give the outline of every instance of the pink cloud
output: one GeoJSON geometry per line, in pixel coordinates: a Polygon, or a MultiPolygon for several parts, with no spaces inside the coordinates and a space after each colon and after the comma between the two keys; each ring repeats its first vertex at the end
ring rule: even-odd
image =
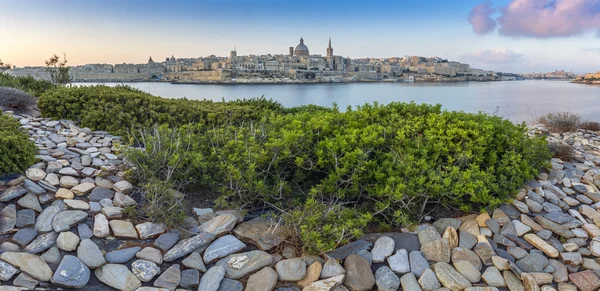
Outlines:
{"type": "Polygon", "coordinates": [[[492,31],[496,28],[496,20],[492,19],[491,14],[497,10],[491,7],[491,2],[487,1],[474,7],[469,14],[468,20],[472,27],[474,32],[478,34],[483,35],[488,33],[492,31]]]}
{"type": "Polygon", "coordinates": [[[460,57],[463,61],[475,63],[480,64],[482,63],[487,64],[508,64],[517,62],[525,59],[524,55],[505,48],[499,48],[495,49],[480,50],[476,52],[463,55],[460,57]]]}
{"type": "MultiPolygon", "coordinates": [[[[500,34],[506,36],[529,37],[545,38],[558,37],[565,37],[582,34],[587,32],[596,31],[597,36],[600,36],[600,0],[513,0],[506,6],[498,9],[500,15],[496,20],[500,34]]],[[[476,8],[485,5],[489,5],[489,2],[474,7],[469,16],[469,21],[473,26],[474,31],[482,35],[479,31],[489,32],[492,30],[484,30],[485,26],[478,22],[472,22],[472,15],[476,8]]],[[[481,19],[491,19],[491,15],[495,10],[487,6],[487,10],[484,11],[476,18],[481,19]]]]}

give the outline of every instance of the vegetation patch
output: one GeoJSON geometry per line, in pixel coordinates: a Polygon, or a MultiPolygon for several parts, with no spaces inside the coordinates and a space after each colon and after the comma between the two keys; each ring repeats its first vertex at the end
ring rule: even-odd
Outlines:
{"type": "Polygon", "coordinates": [[[579,127],[580,129],[594,131],[600,131],[600,123],[596,122],[584,122],[579,125],[579,127]]]}
{"type": "Polygon", "coordinates": [[[27,135],[19,130],[20,124],[17,120],[10,116],[3,114],[0,110],[0,175],[19,173],[31,166],[36,160],[37,148],[33,142],[29,140],[27,135]]]}
{"type": "Polygon", "coordinates": [[[35,100],[32,96],[25,92],[15,88],[7,87],[0,87],[0,106],[7,108],[22,108],[34,104],[35,100]]]}
{"type": "Polygon", "coordinates": [[[536,122],[541,124],[548,128],[551,131],[560,133],[573,131],[577,130],[580,125],[582,121],[580,116],[578,114],[570,112],[549,112],[537,118],[536,122]]]}
{"type": "Polygon", "coordinates": [[[31,76],[24,76],[16,77],[9,75],[5,73],[0,73],[0,87],[10,87],[18,89],[28,93],[33,96],[38,97],[48,90],[49,90],[55,87],[51,82],[37,79],[31,76]]]}

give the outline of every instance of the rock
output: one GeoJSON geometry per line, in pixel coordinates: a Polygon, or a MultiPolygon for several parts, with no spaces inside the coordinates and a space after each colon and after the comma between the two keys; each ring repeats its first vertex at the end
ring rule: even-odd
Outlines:
{"type": "Polygon", "coordinates": [[[437,228],[429,226],[425,228],[418,232],[418,236],[421,247],[422,246],[430,242],[438,240],[442,238],[440,234],[436,229],[437,228]]]}
{"type": "Polygon", "coordinates": [[[526,291],[538,291],[540,290],[538,285],[534,277],[527,273],[523,273],[522,276],[523,285],[526,291]]]}
{"type": "Polygon", "coordinates": [[[165,272],[160,275],[154,283],[154,287],[160,287],[165,288],[169,290],[175,290],[179,286],[181,279],[181,275],[180,268],[178,264],[174,264],[168,268],[165,272]]]}
{"type": "Polygon", "coordinates": [[[154,242],[154,246],[162,250],[163,251],[167,251],[173,247],[180,239],[179,233],[171,232],[169,233],[165,233],[159,236],[154,242]]]}
{"type": "Polygon", "coordinates": [[[35,229],[31,228],[24,228],[26,229],[21,229],[13,236],[12,240],[16,243],[21,246],[25,246],[35,239],[37,237],[38,233],[35,229]]]}
{"type": "Polygon", "coordinates": [[[0,260],[0,281],[7,281],[11,279],[15,274],[19,273],[19,270],[8,263],[0,260]]]}
{"type": "Polygon", "coordinates": [[[216,266],[224,267],[228,278],[234,279],[238,279],[243,277],[273,263],[273,256],[263,251],[257,251],[259,250],[236,254],[230,255],[218,261],[216,264],[216,266]]]}
{"type": "Polygon", "coordinates": [[[131,270],[138,279],[143,282],[148,282],[152,280],[156,275],[160,274],[160,268],[153,262],[139,259],[135,261],[131,264],[131,270]]]}
{"type": "Polygon", "coordinates": [[[453,262],[454,266],[454,268],[468,280],[472,283],[476,283],[480,281],[481,279],[481,274],[479,270],[471,263],[470,262],[465,260],[463,260],[459,261],[453,262]]]}
{"type": "Polygon", "coordinates": [[[57,213],[55,216],[52,223],[52,226],[56,232],[61,232],[68,231],[72,227],[87,218],[87,213],[83,211],[79,210],[67,210],[57,213]]]}
{"type": "Polygon", "coordinates": [[[67,206],[69,209],[80,210],[89,210],[90,208],[89,204],[85,202],[80,200],[66,199],[62,201],[67,205],[67,206]]]}
{"type": "Polygon", "coordinates": [[[20,186],[16,186],[7,189],[0,193],[0,202],[7,202],[11,200],[19,197],[27,193],[28,191],[24,187],[20,186]]]}
{"type": "Polygon", "coordinates": [[[132,273],[128,270],[126,266],[117,264],[106,264],[100,268],[95,270],[95,275],[99,281],[109,286],[119,290],[126,291],[133,291],[140,287],[141,283],[139,279],[132,273]]]}
{"type": "Polygon", "coordinates": [[[395,247],[395,243],[393,239],[385,236],[382,236],[376,241],[371,252],[372,258],[372,262],[379,263],[384,262],[386,258],[393,254],[395,247]]]}
{"type": "Polygon", "coordinates": [[[217,291],[242,291],[245,289],[244,288],[243,284],[238,281],[226,278],[224,278],[221,282],[217,291]]]}
{"type": "Polygon", "coordinates": [[[23,252],[18,253],[14,252],[5,252],[0,255],[0,258],[10,264],[20,269],[21,271],[26,273],[37,280],[45,282],[50,281],[52,275],[52,271],[46,263],[46,262],[36,255],[23,252]]]}
{"type": "Polygon", "coordinates": [[[68,288],[82,288],[88,284],[90,277],[90,272],[89,268],[80,261],[77,257],[70,255],[65,255],[62,260],[56,271],[51,279],[52,284],[57,285],[61,287],[68,288]]]}
{"type": "MultiPolygon", "coordinates": [[[[449,244],[449,248],[452,249],[456,248],[459,244],[459,240],[458,235],[455,229],[451,227],[448,227],[444,232],[442,236],[444,238],[448,240],[449,244]]],[[[481,230],[488,230],[489,232],[489,229],[482,228],[481,230]]],[[[490,234],[491,236],[491,231],[490,234]]]]}
{"type": "Polygon", "coordinates": [[[57,241],[58,233],[53,232],[49,232],[49,233],[42,234],[40,235],[23,249],[23,251],[33,254],[36,254],[44,251],[55,245],[57,241]]]}
{"type": "Polygon", "coordinates": [[[294,282],[302,280],[306,275],[306,264],[302,259],[298,258],[294,258],[292,259],[288,259],[277,262],[275,266],[275,270],[277,273],[280,281],[294,282]]]}
{"type": "Polygon", "coordinates": [[[399,288],[400,284],[400,280],[389,267],[385,266],[381,266],[375,273],[375,279],[378,290],[385,291],[395,291],[399,288]]]}
{"type": "Polygon", "coordinates": [[[217,237],[230,232],[234,228],[237,221],[237,217],[232,214],[222,214],[224,215],[219,215],[200,225],[199,227],[202,231],[210,233],[217,237]]]}
{"type": "Polygon", "coordinates": [[[344,261],[344,268],[346,271],[346,277],[344,280],[344,285],[352,290],[370,290],[375,284],[375,278],[367,261],[359,256],[352,254],[347,257],[344,261]]]}
{"type": "Polygon", "coordinates": [[[122,250],[117,250],[109,252],[105,255],[105,259],[108,263],[117,264],[123,264],[134,258],[137,253],[141,250],[141,247],[129,247],[131,248],[120,249],[122,250]]]}
{"type": "Polygon", "coordinates": [[[504,279],[509,290],[514,291],[525,291],[525,289],[520,279],[516,278],[518,277],[510,271],[504,271],[503,274],[504,279]]]}
{"type": "Polygon", "coordinates": [[[79,183],[79,182],[76,178],[69,176],[62,176],[59,181],[59,186],[68,189],[70,189],[78,185],[79,183]]]}
{"type": "Polygon", "coordinates": [[[334,277],[340,275],[345,274],[345,270],[344,269],[339,263],[336,259],[331,258],[327,260],[327,261],[323,266],[320,278],[324,279],[334,277]]]}
{"type": "Polygon", "coordinates": [[[26,189],[35,194],[40,195],[47,192],[47,191],[36,183],[28,179],[25,179],[23,185],[26,189]]]}
{"type": "MultiPolygon", "coordinates": [[[[439,233],[443,233],[446,229],[448,227],[454,227],[452,228],[457,229],[461,226],[462,222],[461,220],[453,218],[440,218],[433,223],[433,225],[438,232],[439,233]]],[[[480,225],[481,227],[485,227],[485,225],[480,225]]],[[[487,217],[489,218],[489,214],[487,217]]]]}
{"type": "Polygon", "coordinates": [[[39,201],[36,195],[32,193],[28,193],[16,202],[20,207],[31,209],[37,212],[42,212],[42,209],[39,201]]]}
{"type": "Polygon", "coordinates": [[[522,236],[527,233],[531,231],[531,227],[528,226],[517,220],[514,220],[513,223],[514,224],[517,235],[518,236],[522,236]]]}
{"type": "Polygon", "coordinates": [[[134,239],[138,239],[138,235],[136,230],[131,222],[122,220],[110,220],[109,224],[114,236],[118,238],[134,239]]]}
{"type": "Polygon", "coordinates": [[[557,258],[559,254],[558,250],[534,234],[526,234],[524,237],[526,241],[527,241],[536,247],[541,250],[548,256],[552,258],[557,258]]]}
{"type": "MultiPolygon", "coordinates": [[[[87,266],[92,269],[98,268],[106,264],[105,258],[96,244],[88,239],[86,239],[81,241],[77,250],[77,257],[87,266]]],[[[106,270],[114,270],[114,267],[111,267],[106,270]]]]}
{"type": "Polygon", "coordinates": [[[16,225],[14,225],[18,228],[30,227],[34,226],[35,222],[35,214],[34,210],[30,209],[23,209],[25,210],[21,210],[17,211],[17,216],[16,225]]]}
{"type": "Polygon", "coordinates": [[[233,235],[225,235],[225,236],[218,238],[207,247],[204,253],[204,261],[208,263],[213,261],[227,256],[233,253],[235,253],[245,248],[247,246],[233,235]]]}
{"type": "MultiPolygon", "coordinates": [[[[568,239],[569,238],[575,237],[574,233],[567,228],[559,224],[553,222],[540,215],[539,215],[535,217],[535,219],[542,227],[549,230],[558,235],[568,239]]],[[[533,230],[536,231],[538,230],[533,230]]]]}
{"type": "Polygon", "coordinates": [[[198,270],[202,272],[206,272],[206,268],[202,259],[202,258],[199,253],[195,252],[192,252],[188,257],[183,260],[182,259],[182,263],[185,267],[190,268],[192,268],[198,270]]]}
{"type": "Polygon", "coordinates": [[[198,290],[209,291],[215,291],[219,290],[219,286],[225,275],[225,268],[221,266],[215,266],[211,268],[201,277],[199,285],[198,290]]]}
{"type": "Polygon", "coordinates": [[[98,202],[104,199],[112,199],[114,196],[115,192],[111,190],[104,188],[101,186],[99,187],[95,187],[91,192],[90,196],[90,200],[94,202],[98,202]]]}
{"type": "Polygon", "coordinates": [[[561,260],[563,262],[566,264],[570,265],[575,266],[581,265],[583,263],[583,259],[580,253],[578,252],[564,252],[560,254],[561,260]]]}
{"type": "Polygon", "coordinates": [[[134,199],[129,196],[124,194],[121,192],[116,192],[113,201],[115,205],[116,206],[121,207],[125,207],[137,205],[137,203],[134,199]]]}
{"type": "Polygon", "coordinates": [[[496,255],[495,251],[493,249],[488,242],[478,242],[474,249],[475,252],[479,257],[484,265],[489,266],[493,264],[492,257],[496,255]]]}
{"type": "Polygon", "coordinates": [[[94,220],[93,235],[99,238],[109,237],[110,233],[109,223],[106,217],[102,214],[96,214],[94,218],[94,220]]]}
{"type": "Polygon", "coordinates": [[[460,231],[465,232],[475,237],[479,236],[480,235],[479,226],[478,222],[474,219],[471,219],[464,221],[460,227],[459,228],[460,231]]]}
{"type": "Polygon", "coordinates": [[[266,267],[256,273],[250,276],[246,286],[245,291],[272,291],[275,287],[277,283],[277,274],[272,268],[266,267]]]}
{"type": "Polygon", "coordinates": [[[438,280],[435,274],[431,269],[427,268],[423,273],[423,275],[419,278],[418,282],[424,291],[435,290],[436,290],[442,287],[438,280]]]}
{"type": "Polygon", "coordinates": [[[42,255],[41,256],[41,257],[46,263],[58,265],[61,261],[62,260],[62,256],[60,252],[56,247],[52,247],[42,255]]]}
{"type": "MultiPolygon", "coordinates": [[[[39,281],[24,273],[22,273],[17,276],[13,282],[14,285],[26,288],[28,290],[32,290],[36,288],[36,287],[39,283],[39,281]]],[[[21,288],[17,290],[21,291],[21,288]]],[[[9,286],[4,286],[7,287],[9,286]]]]}
{"type": "Polygon", "coordinates": [[[418,282],[415,276],[411,273],[407,273],[401,277],[400,282],[402,286],[402,290],[407,290],[422,291],[418,282]]]}
{"type": "Polygon", "coordinates": [[[550,258],[549,262],[549,266],[550,266],[555,270],[552,274],[555,282],[559,283],[568,281],[568,272],[565,266],[560,262],[556,260],[550,258]]]}
{"type": "Polygon", "coordinates": [[[420,251],[412,251],[409,255],[410,268],[412,273],[418,278],[420,278],[425,270],[429,268],[429,264],[420,251]]]}
{"type": "Polygon", "coordinates": [[[199,234],[187,239],[182,240],[167,252],[164,254],[163,261],[170,262],[187,255],[194,251],[194,250],[206,245],[207,245],[214,240],[215,236],[213,233],[203,232],[199,234]]]}
{"type": "Polygon", "coordinates": [[[506,287],[506,284],[504,279],[502,275],[498,269],[494,267],[488,267],[484,273],[481,277],[484,282],[489,286],[496,287],[506,287]]]}
{"type": "Polygon", "coordinates": [[[117,219],[122,217],[123,215],[122,213],[124,208],[108,206],[110,207],[104,207],[102,210],[102,214],[103,214],[109,219],[117,219]]]}
{"type": "Polygon", "coordinates": [[[192,269],[190,270],[185,270],[181,272],[181,277],[180,284],[179,284],[181,288],[188,288],[197,287],[199,283],[200,274],[198,270],[192,269]]]}
{"type": "Polygon", "coordinates": [[[326,291],[331,290],[333,291],[335,287],[340,285],[344,279],[344,275],[337,275],[339,276],[332,277],[324,280],[318,281],[315,282],[305,287],[304,287],[302,291],[326,291]]]}
{"type": "Polygon", "coordinates": [[[462,275],[453,268],[448,263],[442,262],[438,262],[432,266],[434,273],[435,271],[436,276],[440,282],[444,287],[448,288],[453,291],[460,291],[468,287],[472,286],[470,282],[462,275]]]}
{"type": "Polygon", "coordinates": [[[13,231],[17,221],[17,214],[16,209],[14,204],[11,204],[5,207],[4,207],[2,211],[0,211],[0,234],[5,234],[13,231]]]}
{"type": "Polygon", "coordinates": [[[236,236],[242,240],[250,242],[257,246],[262,250],[269,251],[273,249],[283,242],[284,237],[275,226],[275,224],[263,218],[258,218],[242,223],[236,227],[233,231],[236,236]]]}
{"type": "Polygon", "coordinates": [[[127,181],[121,181],[114,184],[113,185],[113,190],[117,192],[122,192],[122,193],[127,195],[133,192],[133,185],[127,181]]]}
{"type": "Polygon", "coordinates": [[[148,239],[157,237],[162,234],[167,230],[167,226],[163,223],[157,223],[145,222],[135,226],[135,230],[136,229],[140,239],[148,239]]]}
{"type": "Polygon", "coordinates": [[[297,285],[301,287],[305,287],[311,284],[319,279],[322,270],[322,266],[320,262],[317,261],[308,266],[306,270],[306,276],[301,280],[296,283],[297,285]]]}
{"type": "Polygon", "coordinates": [[[544,268],[548,265],[548,259],[544,257],[544,255],[537,253],[532,252],[516,262],[516,264],[519,268],[525,272],[542,272],[544,268]]]}
{"type": "Polygon", "coordinates": [[[58,235],[58,237],[56,241],[56,246],[60,249],[69,252],[75,251],[80,241],[80,238],[75,234],[71,232],[63,232],[58,235]]]}
{"type": "Polygon", "coordinates": [[[406,250],[402,249],[403,250],[398,250],[395,255],[391,256],[387,259],[389,265],[392,271],[396,273],[402,274],[407,273],[411,271],[411,267],[409,263],[409,258],[406,250]]]}
{"type": "Polygon", "coordinates": [[[163,263],[163,258],[160,251],[154,248],[150,247],[146,247],[136,254],[137,258],[150,261],[160,265],[161,264],[163,263]]]}
{"type": "Polygon", "coordinates": [[[426,259],[430,261],[440,262],[444,262],[449,263],[450,261],[450,254],[451,256],[448,239],[443,238],[441,239],[429,242],[421,246],[421,251],[426,259]]]}
{"type": "Polygon", "coordinates": [[[597,290],[600,286],[600,279],[594,272],[590,270],[586,270],[581,272],[575,273],[569,275],[569,279],[582,291],[590,291],[597,290]]]}
{"type": "Polygon", "coordinates": [[[473,236],[468,233],[461,231],[459,231],[459,247],[467,248],[468,249],[472,249],[475,245],[477,243],[477,239],[473,236]]]}

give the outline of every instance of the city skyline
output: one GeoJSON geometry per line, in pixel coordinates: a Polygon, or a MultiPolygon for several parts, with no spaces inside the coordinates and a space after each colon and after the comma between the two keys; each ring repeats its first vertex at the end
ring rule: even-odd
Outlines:
{"type": "Polygon", "coordinates": [[[212,55],[227,56],[235,45],[239,55],[287,54],[287,48],[302,36],[313,54],[325,55],[329,36],[338,55],[353,58],[380,58],[413,55],[442,58],[468,63],[478,68],[517,73],[563,70],[580,73],[597,71],[600,60],[600,2],[592,0],[500,0],[496,1],[466,0],[437,1],[429,0],[412,3],[396,1],[382,1],[374,4],[360,1],[329,1],[325,3],[309,0],[296,5],[273,0],[245,1],[129,1],[124,3],[117,1],[0,1],[0,10],[5,11],[8,25],[0,26],[0,59],[18,66],[40,66],[50,55],[66,53],[71,66],[92,63],[143,63],[151,56],[158,61],[171,56],[190,58],[212,55]]]}

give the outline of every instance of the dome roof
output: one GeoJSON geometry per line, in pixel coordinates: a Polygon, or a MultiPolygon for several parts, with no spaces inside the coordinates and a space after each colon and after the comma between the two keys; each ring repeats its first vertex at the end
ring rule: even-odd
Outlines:
{"type": "Polygon", "coordinates": [[[304,44],[303,37],[302,39],[301,37],[300,42],[296,47],[294,51],[296,56],[307,56],[309,55],[309,51],[308,47],[304,44]]]}

